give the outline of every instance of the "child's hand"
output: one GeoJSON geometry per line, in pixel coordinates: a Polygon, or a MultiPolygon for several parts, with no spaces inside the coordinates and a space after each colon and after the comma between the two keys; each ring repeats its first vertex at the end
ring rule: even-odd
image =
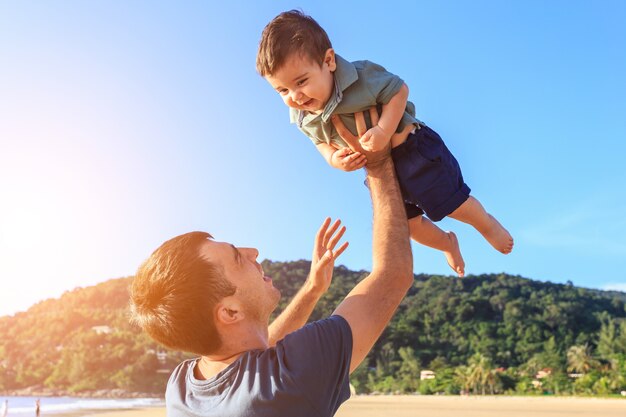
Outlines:
{"type": "MultiPolygon", "coordinates": [[[[332,123],[340,137],[344,140],[353,151],[362,153],[367,158],[366,165],[369,164],[371,166],[379,164],[391,156],[389,151],[391,148],[390,143],[381,151],[376,153],[365,150],[360,143],[358,137],[352,134],[350,130],[346,127],[337,115],[333,115],[331,118],[332,123]]],[[[364,112],[358,112],[354,114],[358,135],[366,134],[367,129],[364,114],[364,112]]],[[[379,117],[376,107],[372,107],[368,109],[371,122],[374,125],[378,125],[379,117]]]]}
{"type": "Polygon", "coordinates": [[[359,140],[360,143],[364,150],[371,152],[377,152],[385,148],[389,142],[391,135],[386,133],[380,126],[376,125],[367,131],[359,140]]]}
{"type": "Polygon", "coordinates": [[[364,155],[359,152],[354,152],[349,148],[340,148],[334,152],[331,156],[331,165],[336,168],[349,172],[362,168],[367,162],[365,155],[364,155]]]}

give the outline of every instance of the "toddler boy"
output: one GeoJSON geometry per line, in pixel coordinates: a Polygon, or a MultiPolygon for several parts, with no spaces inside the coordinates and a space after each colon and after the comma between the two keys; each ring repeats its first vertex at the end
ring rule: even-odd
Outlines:
{"type": "Polygon", "coordinates": [[[335,168],[350,171],[362,168],[366,162],[365,155],[352,151],[336,132],[331,121],[331,115],[337,115],[348,129],[356,136],[355,114],[376,105],[382,111],[378,123],[370,128],[359,140],[365,151],[376,152],[391,144],[391,153],[405,204],[412,239],[422,244],[442,251],[452,269],[460,276],[464,275],[465,265],[455,233],[443,231],[433,223],[447,216],[472,225],[497,250],[505,254],[512,252],[513,239],[506,229],[492,216],[488,214],[478,200],[470,195],[470,189],[464,182],[459,165],[437,133],[415,118],[415,106],[408,100],[408,87],[399,77],[386,71],[383,67],[369,61],[349,62],[336,54],[326,33],[315,20],[299,11],[293,10],[279,14],[264,28],[257,56],[257,70],[280,95],[290,110],[290,120],[311,139],[327,162],[335,168]]]}

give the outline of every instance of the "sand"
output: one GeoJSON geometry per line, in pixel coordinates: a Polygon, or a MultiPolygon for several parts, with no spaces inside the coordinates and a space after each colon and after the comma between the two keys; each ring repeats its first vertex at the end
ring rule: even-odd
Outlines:
{"type": "Polygon", "coordinates": [[[108,412],[94,414],[90,414],[89,417],[166,417],[166,413],[165,408],[144,408],[146,409],[126,410],[120,410],[108,412]]]}
{"type": "Polygon", "coordinates": [[[353,398],[343,405],[335,417],[369,417],[378,416],[401,417],[418,416],[441,417],[589,417],[626,417],[626,400],[618,399],[613,399],[534,397],[497,397],[487,396],[483,397],[475,396],[468,397],[454,396],[363,396],[353,398]]]}
{"type": "MultiPolygon", "coordinates": [[[[494,397],[488,396],[484,397],[474,396],[470,397],[450,396],[357,396],[352,398],[341,407],[335,417],[409,417],[417,416],[440,417],[596,417],[626,417],[626,399],[610,399],[555,397],[506,397],[502,396],[494,397]]],[[[96,414],[99,417],[166,417],[165,409],[161,408],[147,409],[96,414]]]]}

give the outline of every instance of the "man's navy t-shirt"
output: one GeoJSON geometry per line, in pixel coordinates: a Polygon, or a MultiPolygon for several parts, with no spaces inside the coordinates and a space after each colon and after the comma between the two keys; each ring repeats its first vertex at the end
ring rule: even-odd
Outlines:
{"type": "Polygon", "coordinates": [[[274,347],[264,350],[255,350],[247,352],[210,380],[196,380],[193,371],[198,359],[185,360],[172,372],[166,391],[167,417],[178,417],[199,416],[203,417],[284,416],[311,416],[320,417],[333,416],[341,404],[349,398],[349,372],[352,348],[352,334],[348,323],[340,315],[311,323],[288,335],[274,347]]]}

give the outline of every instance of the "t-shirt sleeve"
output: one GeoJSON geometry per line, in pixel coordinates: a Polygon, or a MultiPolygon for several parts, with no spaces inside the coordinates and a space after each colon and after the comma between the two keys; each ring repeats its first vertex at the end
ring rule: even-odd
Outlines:
{"type": "Polygon", "coordinates": [[[385,68],[375,63],[368,61],[362,61],[362,67],[359,75],[359,79],[362,79],[366,86],[375,98],[377,103],[386,104],[390,101],[393,96],[398,93],[404,82],[400,77],[385,70],[385,68]]]}
{"type": "Polygon", "coordinates": [[[352,349],[352,333],[348,323],[343,317],[333,315],[329,318],[308,324],[299,330],[288,335],[276,345],[276,351],[278,358],[282,363],[282,377],[289,379],[309,400],[312,406],[318,409],[321,415],[332,415],[344,401],[350,397],[349,380],[349,372],[352,349]]]}

